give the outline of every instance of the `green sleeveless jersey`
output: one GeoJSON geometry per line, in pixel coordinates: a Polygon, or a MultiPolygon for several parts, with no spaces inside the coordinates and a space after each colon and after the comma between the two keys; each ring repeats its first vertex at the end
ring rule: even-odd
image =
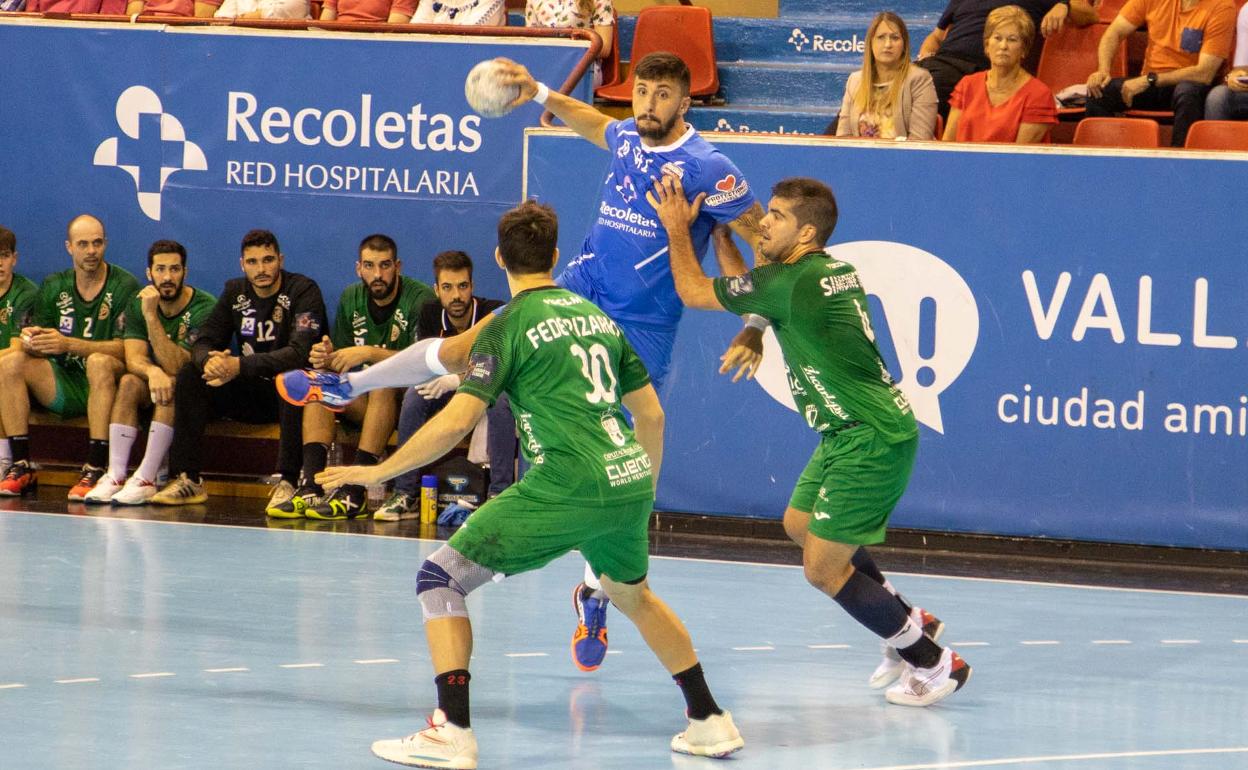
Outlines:
{"type": "Polygon", "coordinates": [[[432,288],[417,280],[402,275],[400,279],[400,290],[394,301],[385,308],[390,313],[379,323],[373,319],[368,302],[368,289],[360,281],[347,287],[341,295],[335,318],[332,340],[336,349],[354,346],[374,346],[392,350],[399,350],[407,347],[416,341],[416,329],[421,307],[427,302],[436,298],[432,288]]]}
{"type": "MultiPolygon", "coordinates": [[[[158,306],[158,315],[162,328],[171,341],[188,351],[199,337],[200,329],[211,313],[216,303],[216,297],[201,290],[192,288],[192,297],[182,311],[172,316],[165,316],[158,306]]],[[[141,302],[137,295],[129,303],[126,313],[126,322],[122,338],[149,341],[148,328],[141,309],[141,302]]]]}
{"type": "Polygon", "coordinates": [[[917,436],[917,426],[908,400],[896,386],[877,349],[864,290],[854,267],[817,250],[789,264],[771,264],[757,267],[745,275],[715,278],[714,292],[725,309],[737,314],[755,313],[770,320],[784,356],[790,388],[800,411],[814,430],[829,435],[857,422],[873,426],[889,444],[917,436]]]}
{"type": "Polygon", "coordinates": [[[520,483],[528,494],[556,501],[576,500],[599,505],[617,501],[641,499],[654,495],[651,463],[621,411],[621,397],[650,383],[646,370],[616,324],[591,302],[553,285],[520,292],[482,332],[471,350],[469,371],[458,391],[479,397],[491,405],[505,390],[519,430],[522,451],[532,466],[520,483]]]}
{"type": "MultiPolygon", "coordinates": [[[[48,275],[41,287],[35,322],[37,326],[56,329],[66,336],[89,340],[102,341],[119,339],[125,326],[125,310],[139,290],[139,285],[133,275],[113,263],[107,263],[107,275],[104,285],[91,301],[84,300],[77,292],[74,269],[48,275]]],[[[85,361],[76,355],[64,354],[55,358],[64,365],[85,369],[85,361]]]]}
{"type": "Polygon", "coordinates": [[[32,324],[35,309],[37,305],[39,290],[33,282],[21,275],[13,274],[8,290],[0,298],[0,350],[9,348],[12,339],[18,335],[21,329],[32,324]]]}

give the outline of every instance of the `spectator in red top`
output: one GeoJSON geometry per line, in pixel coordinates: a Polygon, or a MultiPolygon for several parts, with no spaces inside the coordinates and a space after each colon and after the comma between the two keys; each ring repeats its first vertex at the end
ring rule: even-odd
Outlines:
{"type": "Polygon", "coordinates": [[[1098,70],[1088,78],[1089,95],[1085,113],[1091,117],[1107,117],[1131,108],[1175,111],[1171,145],[1182,148],[1190,125],[1204,117],[1205,97],[1223,64],[1230,55],[1235,24],[1235,5],[1233,0],[1129,0],[1103,35],[1098,48],[1098,70]],[[1143,74],[1133,79],[1111,78],[1109,72],[1113,56],[1123,41],[1142,24],[1148,27],[1148,46],[1145,53],[1143,74]]]}
{"type": "Polygon", "coordinates": [[[150,0],[129,0],[125,10],[126,14],[132,16],[137,14],[167,16],[196,17],[211,18],[223,0],[150,0]]]}
{"type": "Polygon", "coordinates": [[[1050,88],[1024,70],[1022,64],[1035,38],[1035,25],[1028,13],[1018,6],[1003,6],[990,13],[985,24],[984,51],[991,64],[989,70],[968,75],[961,79],[950,97],[950,113],[943,137],[946,141],[1032,143],[1046,141],[1051,126],[1057,123],[1055,102],[1050,88]]]}
{"type": "Polygon", "coordinates": [[[414,14],[418,0],[325,0],[320,19],[326,21],[357,21],[402,24],[408,23],[414,14]]]}
{"type": "MultiPolygon", "coordinates": [[[[24,6],[26,12],[85,14],[123,14],[126,10],[126,0],[27,0],[24,6]]],[[[6,7],[0,2],[0,10],[7,10],[20,11],[22,7],[6,7]]]]}

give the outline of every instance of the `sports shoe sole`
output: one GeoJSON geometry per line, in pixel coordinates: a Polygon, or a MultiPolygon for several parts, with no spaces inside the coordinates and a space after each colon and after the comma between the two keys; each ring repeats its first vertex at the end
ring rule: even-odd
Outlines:
{"type": "Polygon", "coordinates": [[[940,688],[931,691],[920,698],[907,698],[902,695],[895,695],[890,692],[886,692],[886,698],[891,704],[914,707],[924,707],[932,705],[942,700],[962,688],[970,681],[973,670],[971,666],[964,663],[963,668],[951,675],[949,681],[940,688]]]}
{"type": "Polygon", "coordinates": [[[386,741],[376,741],[371,748],[372,752],[376,757],[395,764],[412,767],[433,768],[448,768],[452,770],[475,770],[477,766],[477,760],[469,757],[458,757],[447,760],[426,759],[410,756],[399,756],[398,752],[387,751],[385,747],[378,745],[386,743],[386,741]]]}
{"type": "Polygon", "coordinates": [[[175,499],[159,499],[159,494],[149,499],[148,504],[171,506],[190,505],[206,503],[208,496],[204,493],[175,499]]]}
{"type": "Polygon", "coordinates": [[[266,516],[271,518],[286,519],[299,519],[306,518],[304,511],[297,508],[292,511],[288,511],[277,508],[266,508],[266,516]]]}
{"type": "MultiPolygon", "coordinates": [[[[883,689],[893,684],[901,675],[905,668],[905,662],[899,660],[897,666],[888,675],[870,679],[868,683],[871,689],[883,689]]],[[[923,631],[933,642],[938,642],[945,629],[945,623],[938,618],[932,616],[935,622],[924,626],[923,631]],[[932,630],[927,630],[930,625],[932,630]]]]}
{"type": "Polygon", "coordinates": [[[584,672],[589,672],[596,671],[602,664],[601,662],[592,666],[587,666],[582,664],[577,654],[576,645],[580,638],[580,630],[583,626],[580,620],[581,616],[580,609],[580,593],[585,584],[581,583],[574,587],[572,595],[572,600],[574,611],[577,615],[578,619],[578,626],[570,645],[570,651],[572,659],[577,668],[584,672]]]}
{"type": "Polygon", "coordinates": [[[304,398],[300,399],[290,394],[286,387],[284,377],[278,376],[275,380],[276,388],[280,397],[289,403],[296,406],[305,406],[309,404],[316,403],[329,410],[336,413],[344,412],[345,407],[331,405],[322,399],[320,386],[309,385],[308,393],[304,398]]]}
{"type": "Polygon", "coordinates": [[[735,739],[707,746],[691,747],[682,739],[678,740],[674,737],[671,748],[672,752],[694,756],[703,756],[711,758],[724,758],[738,751],[744,747],[744,740],[739,736],[735,739]]]}

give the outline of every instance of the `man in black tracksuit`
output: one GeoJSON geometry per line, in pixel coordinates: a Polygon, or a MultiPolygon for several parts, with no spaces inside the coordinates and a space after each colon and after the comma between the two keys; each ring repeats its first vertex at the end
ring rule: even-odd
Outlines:
{"type": "Polygon", "coordinates": [[[170,457],[170,483],[152,498],[151,503],[171,505],[201,503],[207,499],[200,478],[203,433],[209,418],[224,416],[250,423],[280,422],[279,462],[282,481],[274,489],[273,496],[290,495],[301,464],[302,408],[289,405],[278,397],[272,378],[285,371],[306,366],[310,349],[327,327],[325,306],[319,287],[311,278],[283,270],[283,257],[275,235],[265,230],[252,230],[243,237],[240,262],[245,277],[228,281],[191,351],[191,360],[178,373],[175,390],[175,425],[170,457]],[[230,349],[237,342],[237,355],[230,349]]]}

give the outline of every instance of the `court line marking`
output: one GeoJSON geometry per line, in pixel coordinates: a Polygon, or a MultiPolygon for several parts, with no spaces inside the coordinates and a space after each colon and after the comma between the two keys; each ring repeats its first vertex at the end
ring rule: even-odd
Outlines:
{"type": "Polygon", "coordinates": [[[135,679],[159,678],[176,676],[175,672],[153,672],[149,673],[142,673],[129,675],[130,678],[135,679]]]}
{"type": "Polygon", "coordinates": [[[355,660],[354,663],[362,665],[387,664],[399,663],[399,659],[387,658],[379,658],[377,659],[367,659],[355,660]]]}
{"type": "Polygon", "coordinates": [[[882,766],[862,769],[863,770],[940,770],[956,768],[986,767],[1032,763],[1095,760],[1150,757],[1226,754],[1248,754],[1248,747],[1228,747],[1226,748],[1210,748],[1098,753],[1018,757],[981,760],[971,760],[916,764],[882,766]]]}
{"type": "Polygon", "coordinates": [[[0,684],[0,690],[7,689],[12,689],[25,688],[27,685],[20,683],[10,683],[6,684],[0,684]]]}
{"type": "Polygon", "coordinates": [[[1056,640],[1024,640],[1019,643],[1026,646],[1048,646],[1059,645],[1062,643],[1056,640]]]}
{"type": "Polygon", "coordinates": [[[773,646],[767,645],[762,645],[758,646],[738,646],[730,648],[735,651],[773,651],[777,648],[773,646]]]}
{"type": "Polygon", "coordinates": [[[206,673],[223,673],[246,672],[250,671],[250,669],[246,667],[227,667],[225,668],[211,668],[202,670],[206,673]]]}
{"type": "Polygon", "coordinates": [[[548,657],[550,653],[542,652],[524,652],[522,653],[504,653],[505,656],[511,658],[523,658],[544,657],[548,657]]]}
{"type": "Polygon", "coordinates": [[[606,654],[610,655],[615,654],[615,655],[622,654],[622,651],[618,650],[608,650],[606,654]]]}
{"type": "Polygon", "coordinates": [[[1171,640],[1162,639],[1160,644],[1175,645],[1191,645],[1200,644],[1200,640],[1181,639],[1171,640]]]}
{"type": "Polygon", "coordinates": [[[59,684],[95,683],[100,681],[100,678],[88,677],[84,678],[63,679],[54,680],[54,683],[59,684]]]}
{"type": "MultiPolygon", "coordinates": [[[[89,516],[53,511],[11,511],[4,518],[52,516],[83,522],[102,524],[113,522],[134,522],[149,524],[203,527],[227,530],[274,533],[285,533],[375,538],[396,541],[426,542],[432,544],[445,544],[445,540],[361,532],[343,532],[328,530],[275,529],[227,524],[195,522],[181,522],[97,515],[89,516]]],[[[1036,586],[1089,590],[1248,600],[1248,593],[1220,593],[1078,584],[1058,582],[976,577],[895,571],[886,571],[885,575],[943,580],[996,583],[1009,585],[1036,586]]],[[[775,564],[750,561],[652,555],[649,559],[798,570],[803,569],[802,565],[775,564]]]]}
{"type": "Polygon", "coordinates": [[[1248,644],[1248,639],[1235,639],[1234,638],[1233,643],[1238,644],[1248,644]]]}
{"type": "Polygon", "coordinates": [[[314,662],[315,663],[302,663],[282,664],[278,667],[289,669],[322,668],[326,664],[314,662]]]}

